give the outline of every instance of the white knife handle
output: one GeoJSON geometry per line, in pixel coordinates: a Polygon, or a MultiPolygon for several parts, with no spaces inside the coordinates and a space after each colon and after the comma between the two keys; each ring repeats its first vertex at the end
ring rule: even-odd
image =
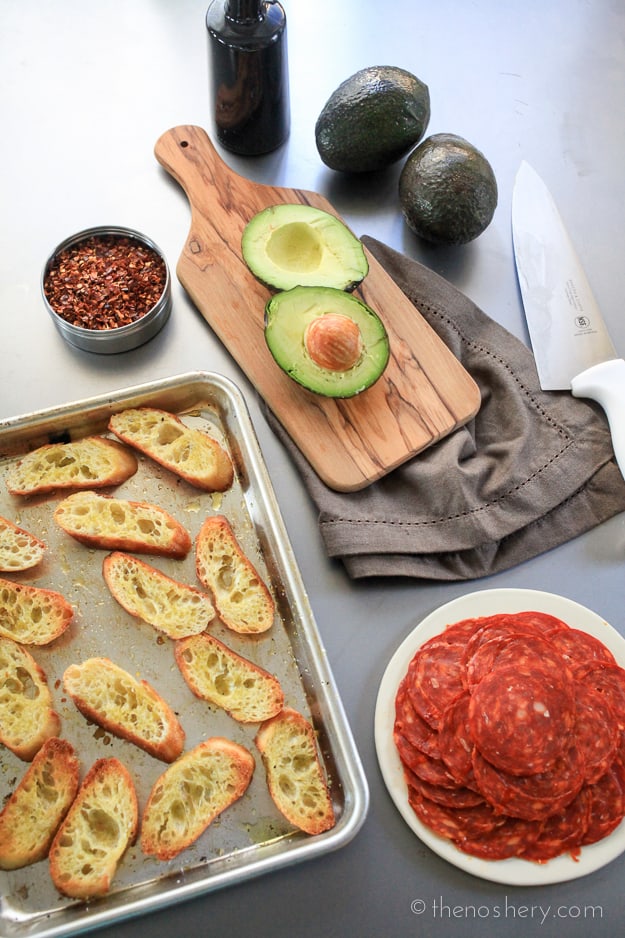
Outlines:
{"type": "Polygon", "coordinates": [[[625,359],[612,359],[590,367],[572,379],[571,386],[573,395],[577,397],[587,397],[596,401],[603,407],[609,423],[616,460],[623,476],[625,477],[625,359]]]}

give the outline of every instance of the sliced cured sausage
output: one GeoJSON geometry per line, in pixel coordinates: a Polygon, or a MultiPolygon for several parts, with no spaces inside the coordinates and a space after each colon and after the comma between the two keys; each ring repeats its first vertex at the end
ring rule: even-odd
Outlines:
{"type": "Polygon", "coordinates": [[[414,788],[408,787],[408,800],[418,818],[436,833],[457,842],[470,838],[478,839],[484,837],[506,822],[506,818],[496,815],[492,808],[484,803],[471,807],[459,809],[453,809],[437,803],[425,797],[414,788]]]}
{"type": "Polygon", "coordinates": [[[560,813],[550,816],[543,824],[537,839],[532,843],[527,845],[522,853],[525,858],[537,862],[545,862],[565,852],[578,853],[589,825],[591,802],[591,795],[588,788],[583,788],[572,802],[560,813]]]}
{"type": "Polygon", "coordinates": [[[408,674],[408,691],[415,709],[420,716],[435,729],[439,728],[443,712],[446,708],[463,690],[460,663],[464,646],[457,642],[440,641],[427,643],[417,652],[410,666],[408,674]]]}
{"type": "Polygon", "coordinates": [[[418,648],[397,691],[394,730],[395,742],[404,770],[409,802],[417,817],[435,833],[452,841],[461,851],[493,862],[515,856],[541,864],[567,851],[576,858],[582,848],[608,836],[625,817],[625,670],[618,665],[611,651],[598,640],[552,616],[530,611],[465,620],[451,625],[418,648]]]}
{"type": "Polygon", "coordinates": [[[564,810],[578,794],[584,784],[584,760],[578,748],[572,745],[565,756],[560,757],[549,772],[522,776],[514,776],[495,768],[477,752],[474,753],[474,771],[478,789],[498,813],[527,820],[541,821],[564,810]]]}
{"type": "Polygon", "coordinates": [[[420,778],[405,768],[405,775],[408,786],[414,788],[421,795],[441,805],[454,808],[464,808],[473,807],[484,803],[483,797],[476,792],[464,787],[450,788],[429,783],[420,778]]]}
{"type": "Polygon", "coordinates": [[[578,680],[590,685],[606,697],[612,706],[620,730],[625,732],[625,670],[618,665],[595,663],[579,669],[577,673],[578,680]]]}
{"type": "Polygon", "coordinates": [[[437,733],[415,710],[410,696],[408,692],[407,677],[402,682],[396,697],[396,709],[395,728],[410,744],[433,758],[441,759],[437,733]]]}
{"type": "MultiPolygon", "coordinates": [[[[474,633],[482,627],[483,622],[483,618],[468,618],[448,625],[441,633],[428,641],[434,643],[441,641],[454,644],[460,643],[464,645],[471,637],[474,633]]],[[[427,646],[427,641],[423,647],[427,646]]]]}
{"type": "Polygon", "coordinates": [[[616,661],[612,653],[605,645],[592,635],[577,629],[570,629],[563,631],[559,631],[549,636],[552,642],[575,676],[582,671],[586,671],[589,665],[597,663],[601,664],[616,665],[616,661]]]}
{"type": "Polygon", "coordinates": [[[538,838],[542,826],[540,822],[507,817],[503,823],[487,833],[479,837],[467,837],[456,842],[458,847],[465,852],[485,860],[496,861],[521,856],[526,849],[538,838]]]}
{"type": "Polygon", "coordinates": [[[588,826],[581,843],[586,846],[602,839],[614,830],[621,823],[625,809],[625,801],[622,786],[615,770],[611,769],[600,780],[588,788],[591,797],[590,812],[588,826]]]}
{"type": "Polygon", "coordinates": [[[573,677],[556,646],[549,639],[530,633],[518,633],[514,635],[498,636],[482,643],[466,664],[466,683],[469,688],[473,687],[495,668],[513,665],[521,670],[540,671],[545,668],[555,670],[563,680],[572,681],[573,677]]]}
{"type": "Polygon", "coordinates": [[[483,644],[492,640],[512,638],[520,634],[531,634],[540,635],[540,631],[529,623],[525,629],[518,623],[514,615],[501,615],[496,616],[484,617],[481,621],[481,626],[473,632],[466,643],[462,658],[462,667],[466,669],[471,659],[483,644]]]}
{"type": "Polygon", "coordinates": [[[511,665],[494,670],[477,685],[471,696],[469,707],[469,726],[476,746],[484,757],[496,767],[514,775],[534,774],[548,771],[567,750],[575,721],[575,703],[571,686],[550,670],[526,671],[511,665]]]}
{"type": "Polygon", "coordinates": [[[449,705],[443,715],[438,736],[438,746],[440,757],[446,765],[451,775],[459,784],[471,787],[475,786],[472,754],[473,756],[474,743],[470,733],[468,714],[470,698],[469,694],[465,692],[449,705]]]}
{"type": "Polygon", "coordinates": [[[459,786],[447,770],[446,766],[441,760],[432,758],[409,744],[406,739],[396,732],[394,736],[394,740],[402,763],[416,775],[423,780],[432,784],[453,788],[459,786]]]}
{"type": "Polygon", "coordinates": [[[575,738],[585,762],[585,779],[588,784],[596,782],[606,773],[613,763],[617,752],[620,737],[619,730],[612,706],[606,696],[589,684],[577,681],[575,690],[576,706],[576,719],[575,738]]]}
{"type": "Polygon", "coordinates": [[[566,623],[557,617],[551,615],[540,611],[522,611],[514,614],[514,618],[519,626],[531,627],[549,637],[558,632],[566,631],[571,627],[566,623]]]}

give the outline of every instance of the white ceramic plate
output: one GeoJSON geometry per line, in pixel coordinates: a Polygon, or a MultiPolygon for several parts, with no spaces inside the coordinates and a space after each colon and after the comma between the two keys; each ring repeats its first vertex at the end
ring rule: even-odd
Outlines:
{"type": "Polygon", "coordinates": [[[450,602],[431,613],[406,637],[389,662],[379,688],[375,714],[375,744],[382,775],[393,801],[407,824],[419,838],[437,854],[457,867],[478,877],[495,882],[513,885],[534,885],[551,884],[579,878],[597,870],[613,860],[625,850],[625,821],[604,840],[583,848],[577,861],[566,853],[543,864],[512,858],[501,861],[486,861],[464,853],[420,822],[409,805],[402,766],[393,741],[396,692],[416,650],[428,639],[440,633],[448,625],[466,618],[531,610],[539,611],[556,616],[571,626],[587,632],[601,640],[612,652],[620,665],[625,667],[625,639],[597,614],[575,602],[553,594],[526,589],[496,589],[475,592],[450,602]]]}

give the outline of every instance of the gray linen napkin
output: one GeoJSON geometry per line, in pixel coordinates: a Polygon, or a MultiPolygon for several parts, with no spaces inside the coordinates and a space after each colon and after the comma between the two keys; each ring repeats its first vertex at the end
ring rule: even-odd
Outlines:
{"type": "Polygon", "coordinates": [[[481,407],[475,419],[365,489],[354,493],[338,493],[324,484],[272,414],[271,425],[293,457],[319,513],[320,530],[329,556],[340,559],[350,577],[399,576],[449,581],[476,578],[504,570],[567,541],[625,509],[625,483],[615,463],[607,421],[599,407],[565,392],[541,392],[533,356],[524,344],[481,311],[474,303],[434,272],[366,235],[365,244],[475,379],[481,391],[481,407]]]}

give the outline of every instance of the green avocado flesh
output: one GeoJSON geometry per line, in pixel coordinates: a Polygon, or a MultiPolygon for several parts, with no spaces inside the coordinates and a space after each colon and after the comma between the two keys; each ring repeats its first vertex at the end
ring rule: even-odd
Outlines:
{"type": "Polygon", "coordinates": [[[381,320],[372,309],[352,295],[334,288],[298,286],[286,292],[278,293],[269,300],[265,308],[265,336],[268,347],[277,364],[295,381],[314,393],[329,397],[346,398],[354,396],[372,385],[382,374],[388,362],[390,353],[388,336],[381,320]],[[319,341],[316,349],[340,360],[347,346],[354,354],[354,362],[347,356],[338,367],[322,366],[311,354],[313,333],[319,341]],[[349,327],[346,331],[357,342],[343,343],[330,326],[339,325],[339,331],[349,327]]]}
{"type": "Polygon", "coordinates": [[[242,237],[242,250],[243,258],[254,275],[266,285],[278,290],[289,290],[296,286],[327,286],[342,290],[352,290],[368,273],[368,263],[361,243],[338,218],[322,210],[307,205],[286,203],[269,207],[253,217],[245,227],[242,237]]]}

